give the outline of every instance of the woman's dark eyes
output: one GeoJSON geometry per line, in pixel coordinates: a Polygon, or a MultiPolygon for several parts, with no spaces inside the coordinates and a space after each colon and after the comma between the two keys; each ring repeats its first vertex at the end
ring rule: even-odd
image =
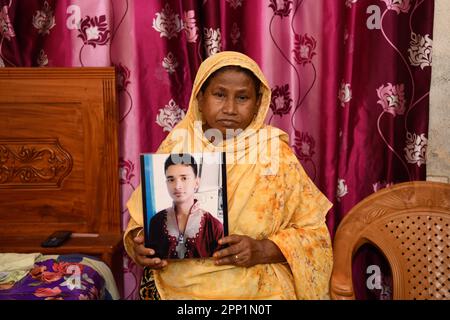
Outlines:
{"type": "MultiPolygon", "coordinates": [[[[245,95],[241,95],[243,96],[237,96],[236,99],[240,101],[245,101],[249,99],[249,97],[245,95]]],[[[224,93],[218,92],[217,93],[213,93],[213,95],[219,98],[224,98],[226,95],[224,93]]]]}

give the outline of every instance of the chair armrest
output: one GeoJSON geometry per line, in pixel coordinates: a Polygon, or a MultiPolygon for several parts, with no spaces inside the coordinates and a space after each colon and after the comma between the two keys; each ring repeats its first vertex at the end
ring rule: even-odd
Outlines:
{"type": "Polygon", "coordinates": [[[346,277],[341,274],[337,274],[333,273],[331,278],[330,285],[330,290],[331,298],[334,300],[353,300],[356,298],[355,297],[352,285],[351,279],[346,279],[346,277]]]}

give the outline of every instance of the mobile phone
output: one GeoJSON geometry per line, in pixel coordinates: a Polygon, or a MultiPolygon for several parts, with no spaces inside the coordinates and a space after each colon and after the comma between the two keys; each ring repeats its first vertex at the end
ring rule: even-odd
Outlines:
{"type": "Polygon", "coordinates": [[[62,231],[57,231],[53,233],[45,240],[41,243],[42,248],[43,247],[57,247],[62,245],[65,241],[69,239],[72,233],[71,231],[64,231],[60,230],[62,231]]]}

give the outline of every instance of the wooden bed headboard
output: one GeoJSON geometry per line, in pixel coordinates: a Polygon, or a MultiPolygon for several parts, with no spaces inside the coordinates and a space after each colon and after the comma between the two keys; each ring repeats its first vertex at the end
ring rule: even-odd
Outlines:
{"type": "Polygon", "coordinates": [[[119,206],[118,147],[118,108],[116,100],[115,72],[113,67],[103,68],[0,68],[0,251],[58,253],[75,253],[98,254],[107,260],[112,260],[100,251],[106,251],[111,255],[121,243],[121,216],[119,206]],[[67,244],[55,249],[40,248],[41,241],[53,231],[62,229],[83,233],[98,233],[100,237],[84,239],[70,239],[67,244]]]}

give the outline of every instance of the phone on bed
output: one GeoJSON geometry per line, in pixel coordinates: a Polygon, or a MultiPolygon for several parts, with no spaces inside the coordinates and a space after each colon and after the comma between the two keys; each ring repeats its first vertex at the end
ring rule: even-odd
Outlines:
{"type": "Polygon", "coordinates": [[[66,241],[69,239],[72,233],[71,231],[55,231],[55,232],[51,234],[48,238],[41,243],[42,248],[43,247],[56,247],[60,246],[66,241]]]}

